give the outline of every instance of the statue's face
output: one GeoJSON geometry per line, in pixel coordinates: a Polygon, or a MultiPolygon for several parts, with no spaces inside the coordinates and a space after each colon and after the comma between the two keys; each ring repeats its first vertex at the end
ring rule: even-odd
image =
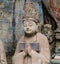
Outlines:
{"type": "Polygon", "coordinates": [[[35,33],[37,31],[37,27],[38,27],[34,21],[27,20],[29,21],[24,21],[24,29],[25,33],[30,34],[35,33]]]}

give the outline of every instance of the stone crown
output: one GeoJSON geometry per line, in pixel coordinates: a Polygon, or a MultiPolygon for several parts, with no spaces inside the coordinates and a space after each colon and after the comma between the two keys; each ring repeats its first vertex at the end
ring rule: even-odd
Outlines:
{"type": "Polygon", "coordinates": [[[35,22],[39,22],[39,17],[40,19],[39,14],[39,13],[37,9],[35,8],[34,3],[30,2],[26,3],[25,4],[24,9],[23,20],[34,20],[35,22]]]}

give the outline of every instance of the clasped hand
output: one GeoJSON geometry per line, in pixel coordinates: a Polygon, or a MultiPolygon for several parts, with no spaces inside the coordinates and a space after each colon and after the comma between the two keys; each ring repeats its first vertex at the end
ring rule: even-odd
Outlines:
{"type": "Polygon", "coordinates": [[[25,50],[26,55],[30,55],[31,49],[30,44],[26,44],[25,48],[24,52],[25,50]]]}

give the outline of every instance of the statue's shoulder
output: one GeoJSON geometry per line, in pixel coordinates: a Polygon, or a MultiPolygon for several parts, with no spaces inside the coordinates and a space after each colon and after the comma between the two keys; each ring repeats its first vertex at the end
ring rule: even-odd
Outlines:
{"type": "Polygon", "coordinates": [[[1,39],[0,42],[0,50],[4,49],[4,43],[1,39]]]}
{"type": "Polygon", "coordinates": [[[19,43],[24,41],[24,36],[21,36],[18,42],[19,42],[19,43]]]}
{"type": "Polygon", "coordinates": [[[42,38],[47,39],[47,37],[43,34],[41,33],[37,33],[38,38],[42,38]]]}
{"type": "Polygon", "coordinates": [[[0,45],[3,45],[3,41],[1,39],[0,41],[0,45]]]}

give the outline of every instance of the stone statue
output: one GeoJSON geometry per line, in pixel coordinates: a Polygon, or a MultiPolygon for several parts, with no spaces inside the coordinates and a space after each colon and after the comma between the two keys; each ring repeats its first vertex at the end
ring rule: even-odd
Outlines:
{"type": "Polygon", "coordinates": [[[38,32],[38,23],[40,22],[39,19],[39,15],[38,11],[34,8],[34,3],[28,2],[30,3],[25,3],[24,12],[25,10],[23,18],[23,23],[24,33],[26,33],[22,36],[17,44],[16,50],[14,55],[12,59],[12,64],[38,64],[36,63],[41,64],[49,64],[50,60],[50,53],[49,44],[47,38],[47,37],[42,34],[38,32]]]}
{"type": "Polygon", "coordinates": [[[3,43],[0,39],[0,64],[7,64],[5,52],[3,44],[3,43]]]}

